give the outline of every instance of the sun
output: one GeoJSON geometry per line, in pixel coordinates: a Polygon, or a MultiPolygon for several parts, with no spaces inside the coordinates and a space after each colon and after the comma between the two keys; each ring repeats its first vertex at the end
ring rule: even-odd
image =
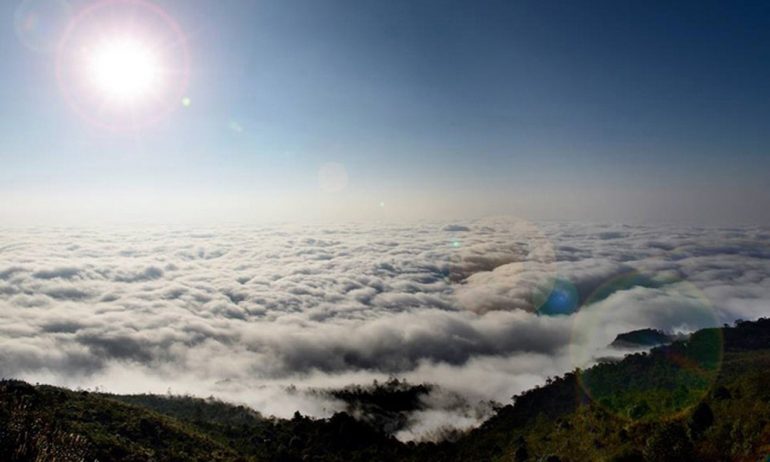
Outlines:
{"type": "Polygon", "coordinates": [[[131,104],[138,103],[146,99],[159,90],[162,72],[159,58],[151,47],[132,37],[116,37],[99,43],[90,51],[87,70],[90,81],[96,91],[101,94],[104,98],[114,102],[131,104]]]}
{"type": "Polygon", "coordinates": [[[75,113],[92,125],[106,130],[122,132],[139,130],[157,123],[176,109],[189,106],[186,102],[190,62],[187,36],[176,21],[164,10],[148,0],[96,0],[75,13],[58,42],[56,49],[56,79],[65,100],[75,113]]]}

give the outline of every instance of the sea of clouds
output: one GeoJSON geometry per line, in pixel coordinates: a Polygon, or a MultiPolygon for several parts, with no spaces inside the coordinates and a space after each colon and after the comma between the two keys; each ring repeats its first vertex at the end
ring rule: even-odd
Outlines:
{"type": "Polygon", "coordinates": [[[201,228],[161,227],[0,229],[0,377],[126,393],[188,393],[245,403],[266,414],[288,417],[296,410],[314,416],[327,416],[345,405],[302,390],[365,384],[391,376],[440,385],[426,400],[425,408],[411,416],[412,425],[398,435],[401,439],[430,438],[445,426],[472,427],[487,416],[471,403],[493,400],[506,403],[513,395],[612,352],[607,347],[618,333],[649,326],[676,333],[770,314],[770,229],[759,227],[706,228],[686,226],[641,226],[527,222],[501,217],[458,223],[399,225],[371,224],[201,228]],[[566,287],[579,312],[551,317],[537,311],[556,287],[566,287]]]}

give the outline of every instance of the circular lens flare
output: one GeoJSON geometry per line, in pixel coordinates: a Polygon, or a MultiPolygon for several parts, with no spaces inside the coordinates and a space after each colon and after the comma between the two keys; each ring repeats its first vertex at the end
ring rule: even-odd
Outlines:
{"type": "Polygon", "coordinates": [[[72,10],[67,0],[24,0],[19,3],[14,16],[14,23],[18,39],[27,47],[33,51],[46,53],[55,51],[57,44],[64,32],[72,16],[72,10]]]}
{"type": "Polygon", "coordinates": [[[556,278],[537,287],[533,294],[533,304],[536,309],[537,314],[543,316],[568,316],[578,311],[580,302],[578,290],[568,279],[556,278]]]}
{"type": "Polygon", "coordinates": [[[627,420],[639,421],[663,420],[680,415],[699,403],[706,395],[715,382],[720,370],[723,353],[721,331],[711,328],[718,325],[718,318],[712,305],[703,293],[693,284],[664,274],[658,277],[631,272],[612,279],[597,289],[586,301],[574,319],[571,351],[581,393],[605,411],[627,420]],[[645,328],[667,333],[672,343],[658,347],[648,353],[627,355],[627,348],[635,348],[637,352],[650,349],[650,345],[638,343],[636,347],[616,346],[617,334],[629,332],[637,334],[634,338],[642,340],[645,328]],[[626,355],[624,360],[619,361],[620,355],[626,355]]]}

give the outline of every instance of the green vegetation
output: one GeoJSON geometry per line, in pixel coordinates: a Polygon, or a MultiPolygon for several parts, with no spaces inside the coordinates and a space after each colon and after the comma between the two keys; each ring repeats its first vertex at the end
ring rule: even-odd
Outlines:
{"type": "Polygon", "coordinates": [[[350,410],[327,419],[312,420],[297,414],[290,420],[267,418],[249,409],[210,399],[144,395],[122,396],[70,391],[48,386],[33,386],[17,381],[0,381],[0,460],[5,461],[321,461],[634,461],[764,461],[770,450],[770,320],[764,319],[754,322],[739,322],[733,327],[702,330],[685,340],[659,347],[646,354],[633,354],[620,361],[571,372],[515,397],[513,403],[502,407],[485,424],[454,441],[441,443],[402,444],[389,435],[404,425],[405,413],[422,408],[420,397],[430,392],[430,385],[413,386],[398,381],[326,392],[348,404],[350,410]]]}
{"type": "Polygon", "coordinates": [[[434,387],[425,384],[419,385],[411,385],[404,381],[400,381],[396,378],[392,378],[383,383],[376,382],[371,386],[367,387],[357,386],[351,386],[338,390],[322,391],[318,393],[328,395],[346,404],[346,412],[369,425],[384,434],[394,434],[407,426],[409,413],[424,409],[424,404],[422,398],[430,393],[434,387]]]}
{"type": "Polygon", "coordinates": [[[613,347],[628,348],[649,347],[661,345],[670,343],[675,340],[673,336],[670,336],[659,330],[655,329],[647,328],[619,334],[612,343],[613,347]]]}
{"type": "Polygon", "coordinates": [[[472,432],[451,449],[454,459],[503,461],[534,460],[586,461],[591,460],[630,461],[708,461],[715,460],[758,461],[770,454],[770,361],[770,320],[763,319],[756,322],[742,322],[731,328],[701,330],[685,340],[654,349],[648,354],[634,354],[617,363],[601,364],[586,371],[576,371],[555,380],[547,386],[526,392],[516,398],[513,405],[506,406],[480,428],[472,432]],[[524,452],[529,458],[517,457],[524,452]]]}

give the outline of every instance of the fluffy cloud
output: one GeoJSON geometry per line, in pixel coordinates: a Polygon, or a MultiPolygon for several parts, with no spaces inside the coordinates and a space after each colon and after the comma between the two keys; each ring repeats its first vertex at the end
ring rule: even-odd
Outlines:
{"type": "MultiPolygon", "coordinates": [[[[100,386],[118,392],[187,392],[244,402],[268,414],[289,415],[296,409],[319,417],[339,409],[339,404],[285,389],[290,384],[306,387],[336,387],[391,375],[439,384],[440,389],[473,400],[507,401],[511,395],[594,359],[619,332],[646,327],[685,331],[732,320],[770,315],[770,231],[764,228],[716,228],[597,225],[566,223],[530,224],[501,218],[448,225],[296,227],[189,229],[179,228],[0,230],[0,376],[86,387],[100,386]],[[558,280],[573,287],[580,310],[569,316],[539,316],[536,311],[558,280]]],[[[414,417],[414,425],[400,436],[410,438],[437,431],[451,412],[438,406],[414,417]]],[[[484,417],[463,415],[452,417],[466,427],[484,417]]]]}

